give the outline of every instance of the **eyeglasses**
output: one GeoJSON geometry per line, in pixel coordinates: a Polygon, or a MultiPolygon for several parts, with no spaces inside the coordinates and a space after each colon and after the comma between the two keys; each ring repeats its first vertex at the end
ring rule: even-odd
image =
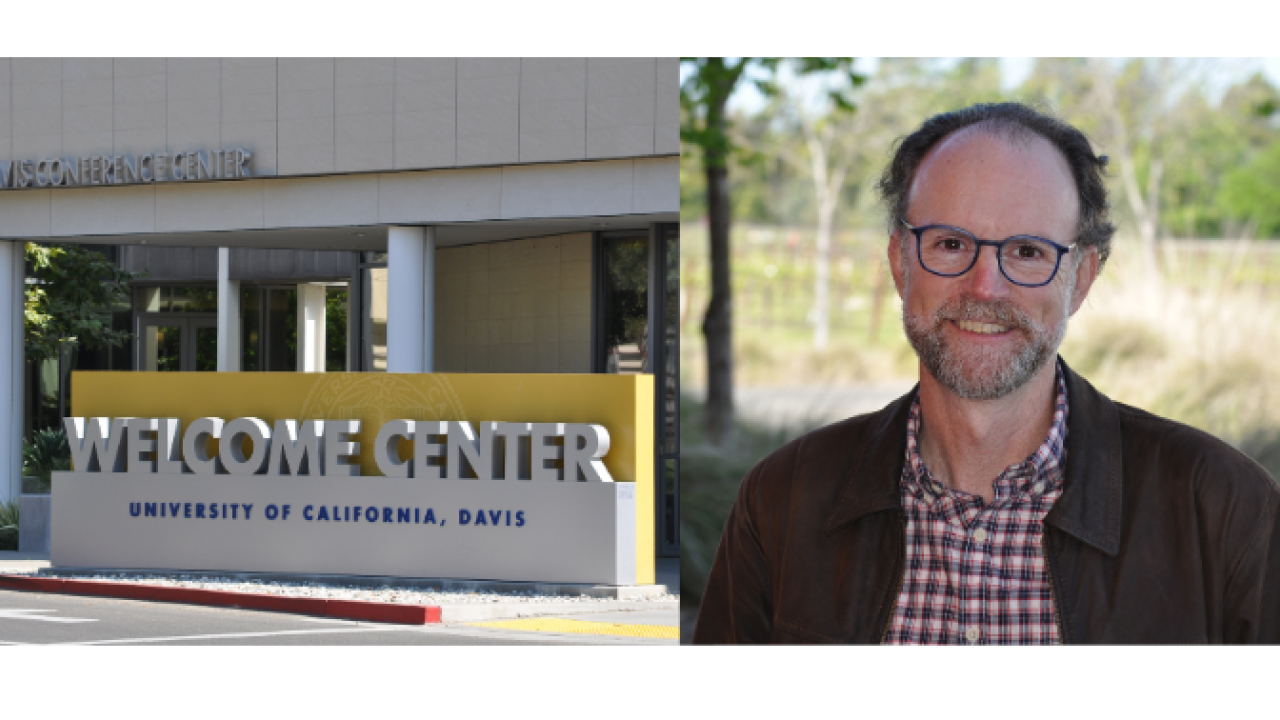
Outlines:
{"type": "Polygon", "coordinates": [[[1076,245],[1064,246],[1046,239],[1028,235],[1017,235],[998,242],[979,239],[971,233],[960,228],[938,224],[915,227],[903,220],[899,221],[916,236],[918,256],[921,264],[928,272],[944,277],[956,277],[968,272],[976,263],[978,254],[983,246],[995,247],[1001,273],[1011,282],[1023,287],[1039,287],[1047,284],[1055,277],[1063,255],[1071,251],[1076,245]]]}

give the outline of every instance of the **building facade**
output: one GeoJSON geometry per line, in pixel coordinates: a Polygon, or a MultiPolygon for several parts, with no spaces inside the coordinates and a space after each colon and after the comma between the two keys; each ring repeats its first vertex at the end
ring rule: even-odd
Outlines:
{"type": "Polygon", "coordinates": [[[0,321],[11,342],[0,369],[10,388],[9,410],[0,421],[0,459],[7,498],[20,492],[22,436],[69,413],[69,369],[178,371],[310,371],[516,373],[654,373],[658,555],[678,555],[678,62],[665,58],[172,59],[0,59],[0,321]],[[140,272],[131,303],[110,309],[113,324],[135,336],[123,348],[79,351],[36,368],[22,359],[23,243],[28,242],[93,245],[126,270],[140,272]]]}

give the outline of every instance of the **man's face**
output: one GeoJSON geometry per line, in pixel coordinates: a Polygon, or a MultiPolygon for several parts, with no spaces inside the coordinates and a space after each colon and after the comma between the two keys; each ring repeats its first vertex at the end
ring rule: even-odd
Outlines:
{"type": "MultiPolygon", "coordinates": [[[[982,247],[976,264],[961,277],[936,276],[920,266],[913,234],[901,227],[891,238],[889,256],[897,289],[903,300],[904,328],[925,369],[946,388],[962,398],[985,400],[1002,397],[1020,388],[1054,357],[1065,333],[1068,318],[1079,308],[1097,272],[1097,253],[1078,246],[1065,256],[1052,282],[1040,287],[1023,287],[1010,282],[999,270],[995,247],[982,247]],[[1077,271],[1076,254],[1084,252],[1085,258],[1077,271]]],[[[1068,247],[1074,240],[1079,203],[1068,162],[1051,144],[1041,138],[1008,140],[971,127],[953,134],[938,145],[923,159],[912,184],[907,221],[915,227],[942,223],[964,229],[981,239],[999,241],[1014,235],[1035,235],[1068,247]]]]}

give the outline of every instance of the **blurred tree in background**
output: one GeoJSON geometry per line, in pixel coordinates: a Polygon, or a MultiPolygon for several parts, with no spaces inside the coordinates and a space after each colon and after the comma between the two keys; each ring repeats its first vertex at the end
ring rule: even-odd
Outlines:
{"type": "MultiPolygon", "coordinates": [[[[731,209],[729,175],[729,158],[736,148],[730,133],[731,121],[727,114],[728,99],[752,68],[761,72],[751,80],[764,95],[776,95],[779,58],[710,58],[685,58],[682,63],[687,71],[681,83],[681,140],[698,153],[704,176],[703,195],[709,227],[709,243],[711,291],[702,326],[706,344],[707,384],[706,426],[708,439],[715,445],[722,444],[733,428],[733,398],[732,299],[729,244],[731,209]]],[[[853,70],[853,58],[802,58],[795,61],[795,72],[799,76],[821,73],[843,73],[855,87],[862,80],[853,70]]],[[[841,89],[832,89],[827,94],[834,108],[842,112],[852,110],[852,104],[841,89]]]]}

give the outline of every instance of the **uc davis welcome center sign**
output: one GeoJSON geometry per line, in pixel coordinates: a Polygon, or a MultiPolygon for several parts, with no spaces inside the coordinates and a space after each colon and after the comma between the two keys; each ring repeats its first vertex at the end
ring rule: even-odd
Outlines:
{"type": "Polygon", "coordinates": [[[73,417],[68,420],[75,470],[54,475],[52,506],[52,562],[54,566],[354,574],[629,585],[654,582],[653,381],[651,376],[316,373],[196,373],[74,372],[73,417]]]}

